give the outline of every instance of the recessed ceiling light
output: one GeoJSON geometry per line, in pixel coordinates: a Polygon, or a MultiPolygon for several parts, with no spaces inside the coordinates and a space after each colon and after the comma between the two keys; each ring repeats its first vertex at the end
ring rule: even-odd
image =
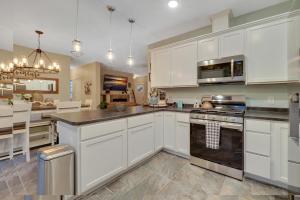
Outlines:
{"type": "Polygon", "coordinates": [[[171,8],[175,8],[178,7],[178,1],[176,0],[171,0],[168,2],[168,6],[171,8]]]}

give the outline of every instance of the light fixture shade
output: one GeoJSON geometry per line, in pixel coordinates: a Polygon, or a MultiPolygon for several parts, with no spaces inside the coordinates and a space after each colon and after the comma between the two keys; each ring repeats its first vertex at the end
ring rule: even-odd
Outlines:
{"type": "Polygon", "coordinates": [[[82,56],[83,54],[82,52],[81,41],[75,39],[75,40],[72,41],[72,49],[71,53],[76,57],[82,56]]]}
{"type": "Polygon", "coordinates": [[[107,57],[111,62],[114,58],[114,55],[112,49],[109,49],[107,53],[107,57]]]}
{"type": "Polygon", "coordinates": [[[174,8],[178,7],[178,3],[179,5],[178,0],[169,0],[168,5],[170,8],[174,8]]]}
{"type": "Polygon", "coordinates": [[[134,60],[132,56],[129,56],[127,60],[127,64],[130,66],[133,66],[134,64],[134,60]]]}

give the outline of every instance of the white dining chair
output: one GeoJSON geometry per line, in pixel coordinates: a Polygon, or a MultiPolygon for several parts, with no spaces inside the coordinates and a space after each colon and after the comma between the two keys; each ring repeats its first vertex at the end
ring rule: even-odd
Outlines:
{"type": "Polygon", "coordinates": [[[62,102],[58,102],[56,105],[56,109],[57,113],[62,113],[75,112],[79,112],[81,109],[81,101],[66,101],[62,102]]]}
{"type": "MultiPolygon", "coordinates": [[[[57,102],[56,107],[56,112],[59,113],[65,113],[76,112],[80,112],[81,110],[81,101],[63,101],[65,102],[59,101],[61,102],[57,102]]],[[[57,140],[58,136],[58,134],[56,130],[56,122],[54,121],[52,121],[51,130],[52,133],[50,134],[52,135],[51,138],[52,141],[51,142],[53,146],[57,140]]]]}
{"type": "Polygon", "coordinates": [[[29,136],[30,116],[32,104],[31,103],[21,102],[14,102],[13,109],[13,138],[20,137],[21,139],[21,144],[22,150],[18,152],[14,153],[14,155],[21,154],[26,155],[26,162],[30,161],[30,155],[29,136]]]}
{"type": "Polygon", "coordinates": [[[8,156],[4,156],[0,158],[0,160],[8,159],[12,159],[13,157],[13,111],[12,106],[6,105],[0,105],[0,141],[3,141],[3,144],[8,146],[8,152],[9,150],[8,156]]]}

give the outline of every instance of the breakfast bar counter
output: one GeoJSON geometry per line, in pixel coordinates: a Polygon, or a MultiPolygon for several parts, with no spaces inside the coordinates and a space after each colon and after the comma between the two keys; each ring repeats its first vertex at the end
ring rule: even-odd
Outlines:
{"type": "Polygon", "coordinates": [[[147,106],[132,106],[123,111],[117,111],[112,109],[100,110],[85,111],[83,112],[69,113],[55,114],[51,115],[53,119],[72,125],[82,125],[100,122],[118,119],[134,116],[141,115],[149,113],[164,111],[178,112],[189,113],[191,112],[192,108],[188,107],[189,108],[181,108],[183,109],[173,107],[159,108],[154,108],[147,106]]]}
{"type": "MultiPolygon", "coordinates": [[[[143,106],[129,107],[123,111],[118,111],[109,109],[105,110],[97,110],[55,114],[50,116],[57,121],[57,130],[59,134],[59,143],[72,146],[75,151],[76,161],[76,194],[83,194],[95,188],[105,184],[139,164],[161,150],[166,147],[165,143],[166,139],[170,140],[165,133],[169,132],[174,135],[174,144],[175,142],[175,129],[180,127],[180,137],[184,137],[186,142],[189,135],[189,114],[192,109],[188,108],[178,109],[173,107],[163,108],[154,108],[143,106]],[[177,120],[180,126],[176,126],[177,120]]],[[[188,142],[183,152],[188,156],[188,142]]],[[[178,152],[183,150],[179,148],[178,152]]]]}

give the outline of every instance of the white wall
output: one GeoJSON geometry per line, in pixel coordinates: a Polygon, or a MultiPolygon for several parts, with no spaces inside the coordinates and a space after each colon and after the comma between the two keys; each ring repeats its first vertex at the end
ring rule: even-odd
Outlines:
{"type": "Polygon", "coordinates": [[[296,92],[300,92],[300,84],[276,84],[274,85],[253,85],[249,86],[241,85],[204,85],[197,88],[180,88],[166,89],[168,97],[174,100],[178,100],[179,99],[184,101],[184,103],[194,103],[198,98],[199,102],[203,96],[220,94],[225,95],[242,95],[246,96],[247,102],[247,107],[270,107],[287,108],[289,104],[288,98],[291,93],[296,92]]]}

